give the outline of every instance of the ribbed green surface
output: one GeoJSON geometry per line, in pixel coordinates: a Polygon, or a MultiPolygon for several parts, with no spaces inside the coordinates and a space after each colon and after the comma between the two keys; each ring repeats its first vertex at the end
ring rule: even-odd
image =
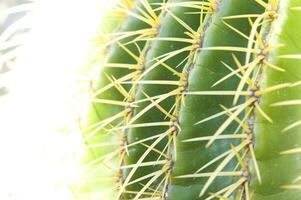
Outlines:
{"type": "MultiPolygon", "coordinates": [[[[293,184],[293,181],[300,175],[301,169],[301,153],[280,155],[281,152],[299,147],[301,147],[301,127],[300,125],[285,132],[281,131],[291,124],[301,119],[301,105],[279,106],[270,106],[275,103],[291,100],[301,99],[301,86],[286,88],[263,96],[260,100],[260,104],[262,108],[270,117],[274,123],[269,123],[256,112],[255,132],[256,136],[255,145],[256,155],[262,176],[262,182],[260,185],[254,176],[251,186],[251,191],[255,196],[251,199],[258,200],[297,200],[301,199],[301,190],[293,189],[281,189],[281,186],[293,184]]],[[[301,80],[301,59],[296,59],[278,58],[282,55],[301,54],[301,34],[300,30],[301,22],[301,11],[292,10],[291,7],[301,6],[301,0],[281,1],[280,7],[279,18],[275,20],[272,29],[272,36],[269,42],[270,46],[277,44],[284,44],[284,46],[270,51],[267,60],[273,64],[287,70],[284,72],[278,72],[264,65],[262,88],[266,88],[275,85],[285,83],[293,83],[301,80]]]]}
{"type": "MultiPolygon", "coordinates": [[[[145,65],[145,71],[158,62],[155,58],[164,54],[183,48],[188,45],[187,43],[170,41],[153,41],[150,45],[150,49],[146,56],[145,65]]],[[[158,38],[166,38],[170,37],[177,38],[187,38],[183,32],[188,31],[166,11],[159,28],[158,38]]],[[[167,126],[157,126],[153,127],[134,128],[129,130],[128,139],[129,144],[163,133],[170,127],[167,126]]],[[[136,98],[137,101],[147,98],[146,94],[151,97],[168,93],[177,88],[176,86],[164,85],[140,84],[136,98]]],[[[184,13],[195,11],[199,11],[195,9],[179,7],[169,8],[169,11],[182,20],[189,26],[195,30],[199,25],[199,15],[189,15],[184,13]]],[[[157,122],[169,122],[170,118],[165,118],[165,114],[160,111],[156,106],[155,106],[148,111],[132,123],[135,124],[157,122]]],[[[162,65],[159,65],[144,76],[142,80],[178,80],[178,77],[173,74],[162,65]]],[[[129,154],[126,158],[126,164],[133,164],[137,162],[147,149],[147,147],[141,144],[139,144],[129,148],[129,154]]],[[[163,62],[176,70],[176,71],[181,72],[185,64],[179,65],[188,54],[190,52],[183,52],[163,62]]],[[[134,180],[161,169],[163,165],[159,165],[144,167],[139,167],[130,180],[134,180]]],[[[171,96],[158,105],[168,111],[174,106],[175,96],[171,96]]],[[[144,162],[166,159],[156,152],[151,151],[143,161],[144,162]]],[[[127,189],[133,191],[138,191],[144,186],[140,183],[146,184],[151,178],[147,178],[139,183],[130,185],[127,189]]],[[[157,150],[162,151],[166,145],[169,137],[165,136],[155,147],[157,150]]],[[[138,108],[134,110],[136,115],[148,106],[152,102],[148,101],[140,104],[138,108]]],[[[165,174],[164,174],[151,185],[154,187],[161,182],[165,174]]],[[[151,145],[157,138],[147,141],[143,144],[151,145]]],[[[170,1],[174,3],[186,2],[182,0],[170,1]]],[[[132,170],[126,170],[128,175],[131,171],[132,170]]],[[[132,199],[135,195],[131,195],[132,199]]],[[[149,188],[147,191],[150,192],[149,188]]]]}
{"type": "MultiPolygon", "coordinates": [[[[208,179],[207,177],[199,178],[177,178],[177,176],[191,174],[195,173],[200,168],[219,155],[231,149],[230,144],[236,145],[239,141],[231,140],[222,140],[216,141],[208,148],[204,147],[208,141],[182,142],[188,139],[205,136],[212,136],[219,127],[228,117],[224,116],[196,125],[195,123],[224,110],[219,106],[222,105],[228,108],[232,106],[233,96],[191,95],[187,95],[184,100],[185,104],[182,107],[179,119],[181,130],[177,138],[177,142],[176,149],[177,159],[174,164],[174,168],[172,181],[170,189],[170,199],[175,200],[180,199],[204,199],[208,196],[208,192],[216,192],[234,182],[232,177],[221,177],[216,179],[203,197],[199,198],[199,194],[202,188],[208,179]]],[[[231,55],[232,51],[201,50],[197,55],[197,59],[192,71],[189,72],[188,92],[199,91],[213,91],[236,90],[238,82],[238,78],[234,76],[229,80],[223,82],[215,87],[212,87],[213,84],[228,74],[229,70],[221,63],[221,60],[234,68],[235,64],[231,55]]],[[[247,40],[243,38],[226,26],[223,22],[223,17],[248,13],[258,13],[263,10],[252,0],[245,1],[237,0],[223,1],[219,4],[216,12],[206,18],[204,23],[206,28],[203,44],[204,48],[208,47],[227,46],[242,47],[247,45],[247,40]]],[[[246,20],[233,20],[228,23],[247,34],[250,30],[250,26],[246,20]]],[[[234,132],[237,126],[237,122],[232,122],[224,132],[230,134],[234,132]]],[[[201,171],[204,172],[213,172],[221,161],[220,161],[201,171]]],[[[234,160],[222,171],[232,171],[238,161],[234,160]]],[[[244,53],[235,53],[235,54],[242,63],[245,57],[244,53]]]]}
{"type": "MultiPolygon", "coordinates": [[[[123,111],[124,107],[116,105],[97,103],[95,103],[91,103],[87,116],[84,116],[82,127],[85,130],[88,126],[88,131],[83,131],[84,138],[89,137],[85,142],[88,145],[93,145],[111,143],[117,143],[114,145],[110,145],[102,147],[87,148],[84,158],[84,163],[89,166],[85,170],[86,178],[84,179],[83,190],[89,192],[97,192],[103,189],[109,191],[107,195],[111,196],[105,198],[112,198],[114,195],[111,190],[116,186],[116,174],[112,171],[108,170],[106,165],[103,164],[103,157],[119,149],[118,140],[120,136],[106,131],[110,126],[115,125],[121,122],[124,119],[121,117],[105,126],[105,128],[99,129],[100,125],[89,128],[90,127],[114,115],[123,111]],[[94,135],[90,137],[91,133],[94,135]]],[[[139,54],[137,47],[133,44],[123,45],[137,37],[138,36],[132,36],[121,40],[112,43],[106,47],[105,57],[101,61],[97,61],[96,65],[102,64],[107,66],[101,68],[99,76],[92,84],[92,89],[94,92],[91,96],[97,94],[97,96],[92,98],[103,99],[120,101],[124,101],[124,96],[118,91],[114,85],[103,92],[98,94],[98,90],[102,89],[112,83],[107,77],[118,79],[134,71],[133,70],[118,68],[111,68],[110,63],[136,64],[136,62],[133,58],[120,44],[126,47],[130,51],[135,54],[139,54]]],[[[117,27],[117,32],[126,32],[139,30],[151,27],[144,22],[129,14],[125,13],[123,14],[127,15],[119,27],[117,27]]],[[[113,23],[117,25],[114,19],[111,20],[105,21],[104,22],[102,30],[111,30],[113,23]]],[[[110,165],[112,163],[114,168],[118,167],[117,162],[119,160],[117,152],[111,159],[107,159],[110,165]]],[[[137,1],[131,12],[139,15],[138,8],[145,10],[140,1],[137,1]]],[[[136,43],[143,49],[145,42],[137,41],[136,43]]],[[[156,3],[161,2],[160,0],[154,0],[149,3],[156,3]]],[[[129,89],[129,85],[123,87],[129,89]]],[[[111,40],[115,38],[111,36],[111,40]]],[[[118,10],[117,10],[117,12],[123,12],[118,10]]]]}
{"type": "MultiPolygon", "coordinates": [[[[87,173],[90,177],[85,178],[84,190],[97,193],[102,199],[147,200],[208,200],[212,199],[251,200],[301,200],[301,185],[296,178],[301,175],[301,125],[287,129],[293,124],[301,120],[301,31],[301,0],[172,0],[167,1],[159,0],[137,0],[135,7],[127,11],[129,15],[118,29],[105,53],[105,58],[96,62],[105,63],[106,67],[102,65],[98,80],[93,83],[94,97],[103,103],[91,103],[84,127],[103,122],[83,133],[84,137],[88,137],[96,129],[93,136],[86,140],[87,145],[103,145],[87,149],[85,160],[87,173]],[[151,35],[135,35],[114,43],[114,39],[128,31],[144,30],[151,27],[158,31],[151,35]],[[148,24],[140,20],[151,15],[146,5],[155,13],[158,24],[148,24]],[[124,64],[140,65],[141,69],[123,69],[124,64]],[[128,111],[115,119],[110,118],[123,111],[128,111]],[[110,88],[99,94],[99,91],[111,84],[110,88]],[[123,79],[135,71],[135,76],[123,79]],[[121,95],[120,87],[128,96],[121,95]],[[291,100],[295,100],[293,105],[286,105],[291,100]],[[107,79],[108,75],[112,80],[113,84],[107,79]],[[285,71],[278,71],[281,66],[285,71]],[[111,105],[115,103],[122,105],[111,105]]],[[[110,27],[114,26],[108,21],[110,27]]]]}

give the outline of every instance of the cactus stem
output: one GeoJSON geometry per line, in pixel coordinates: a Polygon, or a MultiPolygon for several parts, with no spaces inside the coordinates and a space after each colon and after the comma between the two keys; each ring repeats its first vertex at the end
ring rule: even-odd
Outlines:
{"type": "Polygon", "coordinates": [[[146,39],[150,37],[152,37],[157,33],[157,29],[155,28],[145,28],[145,29],[133,31],[122,32],[112,33],[111,35],[107,35],[108,40],[104,46],[105,47],[106,47],[112,44],[120,41],[123,39],[128,38],[133,36],[137,37],[135,39],[130,42],[123,44],[126,45],[127,45],[134,42],[139,41],[139,39],[146,39]]]}
{"type": "MultiPolygon", "coordinates": [[[[209,172],[205,173],[201,173],[197,174],[198,173],[192,174],[191,174],[179,176],[173,177],[176,178],[194,178],[209,177],[213,175],[215,173],[213,172],[209,172]]],[[[240,171],[224,171],[222,172],[217,173],[214,175],[219,176],[241,176],[243,173],[240,171]]]]}
{"type": "Polygon", "coordinates": [[[120,7],[116,7],[119,11],[123,12],[129,16],[131,16],[140,20],[151,26],[153,26],[154,22],[155,23],[154,19],[152,19],[152,18],[148,16],[148,17],[143,16],[130,11],[130,10],[120,7]]]}
{"type": "Polygon", "coordinates": [[[223,133],[223,132],[232,122],[240,114],[249,106],[253,104],[256,100],[256,98],[252,97],[247,101],[239,106],[235,111],[235,112],[230,114],[230,116],[219,128],[213,135],[213,136],[208,142],[206,145],[207,148],[212,144],[219,135],[223,133]]]}
{"type": "MultiPolygon", "coordinates": [[[[140,165],[140,167],[146,166],[159,165],[163,165],[167,163],[167,161],[165,160],[156,160],[158,161],[145,162],[140,165]]],[[[128,168],[132,168],[136,166],[136,164],[131,164],[133,165],[125,165],[121,167],[123,169],[128,168]]]]}
{"type": "Polygon", "coordinates": [[[95,129],[84,137],[83,140],[87,140],[93,136],[100,130],[109,124],[117,119],[124,117],[129,111],[130,110],[125,110],[109,118],[103,120],[92,125],[88,127],[83,130],[84,132],[88,130],[90,130],[94,128],[95,128],[95,129]]]}
{"type": "MultiPolygon", "coordinates": [[[[226,96],[233,96],[237,94],[237,91],[230,91],[226,90],[228,91],[196,91],[186,92],[183,94],[188,95],[209,95],[226,96]]],[[[238,94],[241,96],[251,96],[251,92],[249,91],[240,91],[238,94]]]]}
{"type": "Polygon", "coordinates": [[[246,183],[247,179],[248,178],[243,177],[241,178],[235,183],[231,185],[227,191],[227,193],[226,191],[222,197],[227,198],[238,188],[242,185],[246,183]]]}
{"type": "MultiPolygon", "coordinates": [[[[216,174],[222,171],[222,170],[231,160],[235,155],[235,152],[239,152],[251,142],[252,141],[245,139],[247,140],[243,140],[240,144],[235,147],[233,147],[229,154],[225,157],[225,158],[218,166],[215,170],[215,173],[212,174],[207,181],[201,191],[199,195],[199,197],[202,197],[205,193],[206,191],[212,183],[216,177],[216,174]],[[232,150],[234,149],[235,151],[232,150]]],[[[237,183],[241,181],[242,179],[244,180],[242,183],[247,180],[247,179],[243,177],[237,183]]],[[[236,185],[236,183],[232,185],[236,185]]],[[[230,191],[230,190],[231,189],[227,190],[230,191]]]]}
{"type": "Polygon", "coordinates": [[[147,127],[162,126],[169,126],[173,123],[167,122],[151,122],[153,123],[148,123],[132,124],[128,124],[124,126],[116,127],[108,130],[110,131],[114,131],[128,129],[132,128],[147,127]]]}
{"type": "MultiPolygon", "coordinates": [[[[106,45],[112,45],[113,51],[108,54],[108,62],[100,65],[105,69],[101,74],[106,78],[100,82],[104,87],[96,90],[89,98],[97,107],[93,112],[92,121],[84,131],[84,140],[88,141],[92,137],[100,144],[87,144],[87,150],[105,146],[104,150],[97,150],[93,159],[84,167],[96,174],[102,168],[108,168],[109,175],[114,174],[114,181],[110,183],[116,190],[112,196],[118,199],[183,199],[199,198],[207,200],[218,198],[223,199],[249,200],[255,198],[269,198],[270,194],[283,197],[285,194],[275,194],[276,189],[298,189],[300,184],[290,181],[296,177],[295,172],[289,173],[292,177],[273,177],[277,180],[268,186],[272,179],[267,171],[272,164],[269,160],[272,156],[277,157],[277,164],[272,170],[284,171],[283,164],[294,159],[293,154],[300,153],[301,149],[297,143],[292,144],[287,137],[299,137],[285,134],[274,136],[271,132],[285,132],[301,125],[298,112],[291,110],[290,106],[301,105],[301,101],[291,88],[301,85],[294,64],[301,56],[288,46],[293,45],[299,34],[290,35],[290,29],[281,29],[281,25],[297,27],[294,21],[290,21],[291,13],[283,14],[279,12],[279,8],[284,9],[290,1],[271,0],[225,1],[220,0],[190,1],[143,0],[137,1],[138,8],[127,9],[127,0],[124,0],[126,5],[117,7],[118,11],[129,16],[129,26],[116,33],[108,35],[112,38],[106,45]],[[290,116],[281,121],[281,108],[286,106],[290,116]],[[282,142],[283,137],[283,144],[271,147],[270,143],[282,142]],[[118,143],[111,142],[114,138],[118,135],[118,143]],[[143,26],[137,30],[133,27],[137,24],[143,26]],[[282,61],[282,59],[296,59],[291,61],[282,61]],[[201,16],[186,16],[190,14],[197,14],[201,16]],[[108,140],[109,144],[104,144],[102,140],[108,140]],[[200,121],[196,120],[197,115],[201,117],[200,121]],[[97,132],[105,133],[96,136],[97,132]],[[200,12],[191,12],[196,9],[200,12]],[[191,194],[186,192],[191,189],[191,194]]],[[[299,6],[292,9],[298,10],[299,6]]]]}
{"type": "Polygon", "coordinates": [[[197,47],[197,45],[192,45],[185,47],[181,49],[164,54],[153,59],[154,60],[159,60],[151,66],[145,70],[141,76],[141,78],[143,77],[151,71],[171,58],[176,56],[182,53],[186,52],[190,52],[196,49],[197,47]]]}
{"type": "MultiPolygon", "coordinates": [[[[269,51],[273,48],[268,46],[268,38],[272,29],[271,23],[277,18],[278,2],[274,1],[269,1],[268,3],[258,0],[257,2],[267,10],[263,14],[256,17],[255,21],[253,22],[249,19],[250,24],[252,28],[249,36],[245,37],[244,35],[240,34],[243,38],[248,38],[248,44],[246,54],[245,65],[248,66],[246,70],[241,65],[235,55],[232,56],[242,76],[238,85],[233,101],[233,105],[236,105],[240,96],[240,93],[246,84],[251,95],[247,96],[247,100],[241,107],[236,109],[232,114],[230,111],[229,117],[218,129],[213,136],[221,134],[230,123],[237,118],[240,113],[249,107],[249,111],[247,113],[246,123],[247,127],[242,129],[250,136],[244,140],[248,142],[245,148],[247,154],[243,161],[239,156],[238,160],[241,165],[242,169],[246,170],[247,174],[245,177],[245,181],[243,176],[239,181],[232,186],[236,188],[242,187],[243,192],[241,198],[249,198],[249,194],[247,194],[248,186],[251,178],[248,165],[243,164],[251,158],[258,181],[261,183],[261,177],[259,168],[255,154],[253,145],[255,114],[255,110],[265,119],[271,123],[273,122],[266,112],[262,109],[259,103],[261,95],[281,88],[291,86],[288,83],[284,84],[276,85],[263,89],[259,89],[259,82],[262,78],[262,68],[266,63],[266,66],[279,71],[284,71],[283,69],[268,63],[267,58],[269,51]],[[268,24],[264,26],[261,35],[257,31],[258,27],[262,26],[261,22],[267,19],[268,24]],[[250,62],[252,53],[256,55],[253,61],[250,62]],[[251,79],[252,72],[255,76],[251,79]],[[253,44],[257,45],[254,49],[253,44]],[[254,39],[256,35],[257,40],[254,39]]],[[[224,193],[223,197],[228,197],[234,190],[230,189],[224,193]]],[[[214,137],[208,142],[207,146],[211,144],[215,139],[214,137]]],[[[206,184],[206,185],[212,181],[210,176],[206,184]]]]}
{"type": "Polygon", "coordinates": [[[93,97],[95,98],[100,94],[101,94],[106,91],[110,89],[111,88],[113,88],[116,84],[117,83],[124,81],[125,81],[129,80],[133,78],[137,75],[138,72],[136,71],[131,73],[130,73],[125,76],[121,77],[120,79],[116,79],[112,84],[112,82],[107,85],[104,87],[97,90],[93,93],[93,97]]]}
{"type": "Polygon", "coordinates": [[[210,12],[211,8],[212,2],[205,2],[201,1],[197,2],[193,1],[187,1],[183,2],[177,2],[159,3],[154,3],[154,5],[159,5],[161,6],[154,10],[156,10],[167,9],[177,7],[182,7],[193,8],[201,10],[206,10],[210,12]]]}
{"type": "Polygon", "coordinates": [[[161,96],[157,99],[147,106],[134,116],[131,119],[128,123],[128,124],[132,124],[135,121],[145,113],[149,110],[151,109],[161,102],[170,97],[175,95],[179,94],[180,90],[179,88],[178,88],[174,90],[161,96]]]}
{"type": "MultiPolygon", "coordinates": [[[[137,14],[129,10],[119,7],[117,9],[133,17],[142,21],[151,26],[151,28],[148,28],[138,31],[119,33],[119,36],[112,42],[115,42],[137,62],[133,65],[124,65],[118,66],[136,70],[134,71],[130,77],[126,75],[118,80],[114,78],[107,77],[113,85],[108,85],[102,88],[102,92],[107,89],[111,87],[115,87],[125,98],[125,102],[123,104],[126,110],[129,110],[123,118],[123,126],[119,126],[116,130],[113,127],[112,131],[121,130],[123,141],[122,146],[120,150],[119,163],[119,171],[118,175],[119,177],[117,183],[119,191],[117,198],[121,196],[130,179],[128,178],[123,181],[123,176],[125,176],[125,171],[123,167],[125,162],[126,155],[129,155],[128,150],[127,133],[129,128],[157,126],[165,125],[159,122],[158,123],[140,124],[132,124],[139,116],[134,116],[134,107],[137,107],[135,103],[135,98],[139,85],[137,81],[142,78],[142,73],[144,69],[144,65],[145,59],[150,48],[151,40],[147,41],[146,45],[144,46],[143,50],[137,45],[137,41],[142,38],[151,38],[156,36],[160,23],[160,19],[163,15],[163,11],[158,15],[154,12],[150,5],[148,1],[142,0],[141,2],[142,6],[147,10],[145,11],[139,7],[136,8],[141,14],[137,14]],[[135,55],[130,49],[125,46],[129,44],[122,44],[118,41],[131,36],[137,36],[132,42],[136,47],[140,56],[135,55]],[[128,81],[129,79],[131,83],[131,87],[129,93],[124,89],[122,85],[124,81],[128,81]]],[[[105,64],[108,66],[118,67],[117,64],[105,64]]],[[[134,166],[133,169],[138,168],[138,166],[134,166]]],[[[142,115],[145,113],[141,112],[140,114],[142,115]]],[[[100,91],[97,92],[97,96],[100,91]]]]}
{"type": "Polygon", "coordinates": [[[132,103],[120,101],[113,100],[101,99],[92,99],[92,102],[99,103],[114,105],[116,105],[124,107],[137,107],[139,106],[132,103]]]}
{"type": "MultiPolygon", "coordinates": [[[[246,134],[222,134],[224,135],[220,135],[215,139],[233,139],[238,138],[243,139],[241,138],[246,138],[249,136],[246,134]]],[[[190,138],[192,139],[182,140],[182,142],[189,142],[204,141],[209,140],[214,136],[202,136],[204,137],[190,138]]]]}
{"type": "MultiPolygon", "coordinates": [[[[188,61],[184,68],[179,80],[180,84],[178,88],[180,91],[176,96],[175,103],[173,107],[173,114],[174,118],[170,121],[174,123],[171,127],[175,130],[170,137],[170,145],[168,149],[168,153],[170,157],[172,162],[175,162],[177,159],[176,141],[176,137],[181,130],[181,126],[179,123],[179,117],[181,106],[185,104],[184,98],[187,93],[189,75],[193,68],[195,63],[196,56],[201,49],[203,42],[204,34],[208,27],[209,27],[212,15],[217,11],[218,4],[221,1],[210,0],[209,3],[210,14],[208,16],[205,23],[203,23],[203,10],[206,10],[201,7],[200,25],[198,31],[194,31],[191,27],[171,12],[167,10],[170,16],[171,16],[182,26],[189,32],[184,33],[194,41],[192,45],[179,50],[180,54],[187,49],[191,53],[185,58],[189,60],[188,61]]],[[[170,184],[170,179],[165,185],[164,191],[168,191],[170,184]]],[[[173,55],[171,56],[178,55],[174,52],[162,56],[166,56],[161,60],[165,61],[164,59],[168,58],[168,55],[173,55]]],[[[172,164],[167,172],[168,174],[172,173],[172,164]]],[[[193,2],[189,2],[192,4],[186,4],[189,6],[193,6],[193,2]]],[[[167,193],[163,196],[167,197],[167,193]]],[[[161,61],[157,63],[162,63],[161,61]]]]}
{"type": "MultiPolygon", "coordinates": [[[[118,199],[125,189],[125,187],[129,185],[131,179],[135,172],[141,164],[145,158],[149,153],[150,152],[154,149],[155,149],[155,146],[160,142],[167,136],[175,130],[173,128],[169,128],[166,132],[160,134],[160,135],[147,149],[139,159],[136,163],[137,165],[134,167],[132,169],[126,178],[121,187],[117,196],[118,196],[118,199]]],[[[140,196],[142,191],[143,193],[146,188],[144,190],[140,190],[140,191],[136,196],[136,198],[140,196]]],[[[150,179],[152,180],[148,182],[152,182],[153,180],[154,179],[150,179]]],[[[156,176],[153,177],[157,177],[157,174],[156,176]]]]}

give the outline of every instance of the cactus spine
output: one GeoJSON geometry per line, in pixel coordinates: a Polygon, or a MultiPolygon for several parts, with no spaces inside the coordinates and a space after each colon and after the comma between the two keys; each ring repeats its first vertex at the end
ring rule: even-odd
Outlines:
{"type": "Polygon", "coordinates": [[[197,199],[296,200],[301,198],[300,176],[301,172],[301,101],[301,34],[298,30],[301,24],[301,0],[203,0],[199,1],[173,0],[137,0],[133,5],[131,1],[123,1],[115,8],[126,15],[109,41],[105,44],[106,50],[102,60],[100,76],[93,84],[93,92],[87,115],[82,117],[83,136],[87,149],[85,164],[85,180],[82,189],[92,195],[104,199],[151,199],[190,200],[197,199]]]}

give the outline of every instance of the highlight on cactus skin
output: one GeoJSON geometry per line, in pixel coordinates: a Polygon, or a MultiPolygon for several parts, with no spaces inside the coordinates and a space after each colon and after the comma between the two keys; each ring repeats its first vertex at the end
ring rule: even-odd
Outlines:
{"type": "Polygon", "coordinates": [[[101,41],[93,63],[100,71],[91,83],[89,105],[80,121],[83,138],[85,143],[83,183],[78,189],[81,199],[167,200],[301,200],[301,4],[300,0],[121,0],[106,17],[102,26],[103,31],[99,37],[101,41]]]}

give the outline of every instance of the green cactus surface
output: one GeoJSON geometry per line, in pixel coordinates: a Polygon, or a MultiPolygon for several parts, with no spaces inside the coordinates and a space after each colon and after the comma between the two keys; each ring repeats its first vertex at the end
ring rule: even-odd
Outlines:
{"type": "Polygon", "coordinates": [[[81,117],[80,123],[85,149],[84,154],[82,183],[78,189],[80,199],[129,200],[266,200],[301,200],[301,4],[300,0],[121,0],[104,19],[101,32],[98,36],[97,51],[90,64],[97,68],[96,78],[91,82],[90,99],[85,112],[81,117]]]}

